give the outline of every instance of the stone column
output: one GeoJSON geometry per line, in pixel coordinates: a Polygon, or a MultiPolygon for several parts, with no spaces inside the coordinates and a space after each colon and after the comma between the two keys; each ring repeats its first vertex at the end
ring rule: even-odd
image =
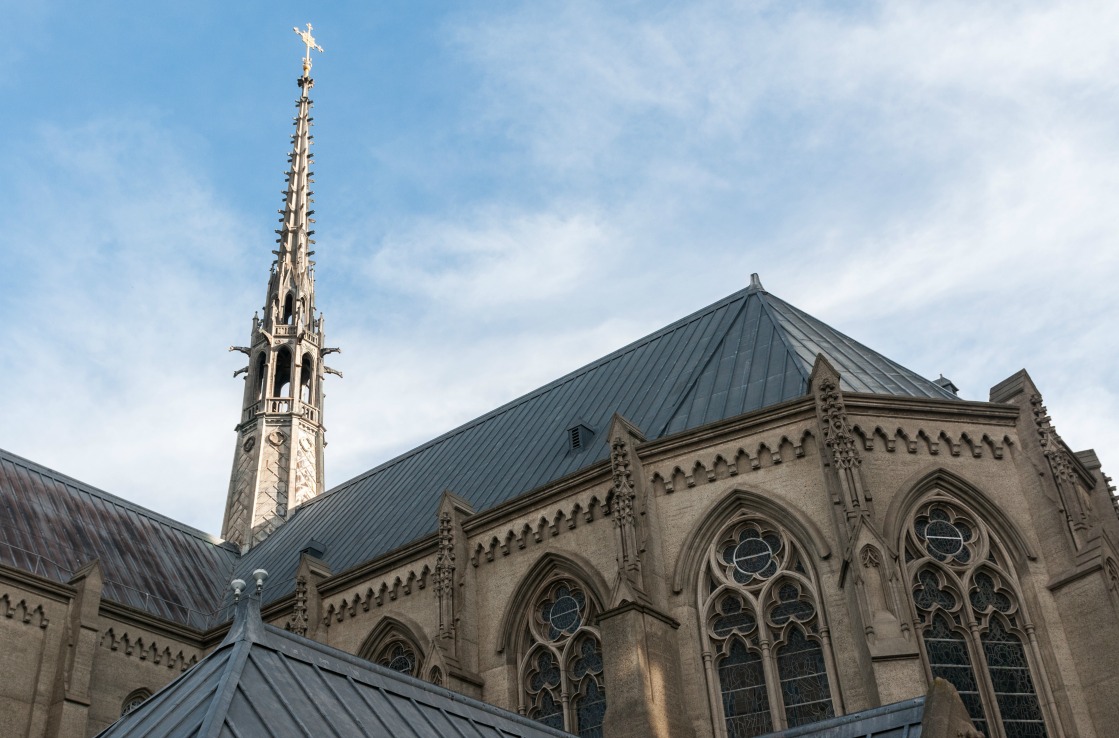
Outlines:
{"type": "Polygon", "coordinates": [[[602,638],[608,704],[603,734],[620,738],[685,738],[695,735],[681,700],[682,682],[678,651],[676,647],[678,622],[649,606],[634,602],[628,602],[604,612],[597,618],[602,638]]]}
{"type": "Polygon", "coordinates": [[[50,708],[46,736],[83,736],[87,734],[90,702],[90,682],[98,639],[98,618],[103,580],[99,563],[95,560],[79,571],[69,582],[77,591],[70,605],[67,627],[61,647],[60,662],[64,667],[57,672],[50,708]]]}

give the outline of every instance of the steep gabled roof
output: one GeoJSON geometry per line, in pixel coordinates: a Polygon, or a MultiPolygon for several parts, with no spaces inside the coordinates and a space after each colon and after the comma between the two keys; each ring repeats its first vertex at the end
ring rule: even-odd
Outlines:
{"type": "Polygon", "coordinates": [[[225,640],[211,654],[100,734],[101,738],[140,736],[147,738],[209,738],[247,736],[270,738],[317,736],[376,736],[380,738],[461,738],[561,737],[570,735],[531,720],[354,657],[327,646],[262,623],[256,597],[245,597],[237,604],[234,622],[225,640]]]}
{"type": "Polygon", "coordinates": [[[312,500],[237,565],[243,576],[255,568],[270,570],[275,587],[266,590],[266,601],[290,592],[300,551],[312,538],[325,543],[324,558],[336,573],[351,568],[434,531],[439,495],[448,489],[467,499],[477,512],[485,510],[607,458],[608,450],[600,434],[579,450],[570,449],[568,429],[579,423],[602,435],[615,411],[632,421],[652,439],[687,430],[803,396],[816,353],[824,353],[839,372],[846,391],[952,400],[956,396],[766,292],[754,275],[751,286],[359,476],[312,500]]]}
{"type": "Polygon", "coordinates": [[[205,629],[221,597],[238,556],[214,537],[0,449],[0,563],[60,582],[67,582],[75,572],[94,559],[99,559],[104,579],[102,597],[184,625],[205,629]]]}

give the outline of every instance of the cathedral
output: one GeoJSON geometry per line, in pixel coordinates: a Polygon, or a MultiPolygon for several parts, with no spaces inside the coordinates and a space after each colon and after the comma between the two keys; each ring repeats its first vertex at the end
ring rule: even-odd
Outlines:
{"type": "Polygon", "coordinates": [[[221,536],[207,534],[0,449],[0,732],[33,737],[151,734],[130,721],[181,721],[195,680],[252,719],[285,723],[291,735],[315,734],[298,710],[361,723],[359,708],[415,726],[400,700],[476,726],[472,735],[746,738],[811,726],[918,698],[940,677],[955,688],[976,733],[990,737],[1107,738],[1119,711],[1119,517],[1096,453],[1066,446],[1026,370],[1013,372],[982,401],[961,400],[949,379],[925,379],[772,294],[756,274],[734,294],[331,489],[324,489],[324,384],[331,347],[315,299],[310,52],[315,47],[308,27],[283,207],[262,310],[252,318],[245,346],[244,384],[221,536]],[[246,679],[254,662],[253,685],[230,691],[228,679],[246,679]]]}

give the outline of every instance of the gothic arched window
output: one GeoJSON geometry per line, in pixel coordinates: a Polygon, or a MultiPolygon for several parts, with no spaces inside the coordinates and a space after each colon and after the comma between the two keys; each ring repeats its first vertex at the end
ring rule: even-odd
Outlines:
{"type": "Polygon", "coordinates": [[[121,715],[122,717],[136,709],[146,701],[152,694],[149,690],[142,688],[134,691],[127,696],[122,704],[121,715]]]}
{"type": "Polygon", "coordinates": [[[409,642],[402,638],[397,638],[383,645],[375,658],[375,662],[385,666],[395,671],[413,676],[419,676],[419,660],[415,647],[409,642]]]}
{"type": "Polygon", "coordinates": [[[975,513],[956,501],[936,494],[917,507],[904,532],[905,561],[924,652],[932,676],[945,678],[956,687],[976,727],[992,738],[1043,738],[1048,735],[1033,666],[1037,658],[1036,644],[1021,603],[1017,582],[1002,545],[975,513]]]}
{"type": "Polygon", "coordinates": [[[584,738],[597,738],[603,736],[603,724],[607,705],[603,672],[603,661],[600,634],[593,624],[599,608],[583,586],[570,577],[557,574],[542,584],[533,595],[523,631],[519,653],[520,709],[522,713],[547,725],[574,733],[584,738]]]}
{"type": "Polygon", "coordinates": [[[743,738],[826,719],[836,714],[833,690],[834,668],[826,622],[820,604],[815,579],[796,542],[784,528],[752,515],[739,515],[723,526],[709,548],[698,592],[705,639],[704,658],[714,710],[724,716],[726,737],[743,738]]]}
{"type": "Polygon", "coordinates": [[[292,356],[290,351],[285,347],[280,349],[276,354],[275,365],[272,389],[272,396],[279,398],[286,398],[291,396],[292,356]]]}
{"type": "Polygon", "coordinates": [[[300,398],[301,402],[308,403],[312,402],[312,385],[314,373],[314,362],[309,352],[302,355],[300,366],[300,398]]]}
{"type": "Polygon", "coordinates": [[[417,646],[417,641],[406,626],[393,618],[385,617],[371,632],[359,652],[360,657],[402,673],[419,678],[423,673],[423,663],[422,652],[417,646]]]}

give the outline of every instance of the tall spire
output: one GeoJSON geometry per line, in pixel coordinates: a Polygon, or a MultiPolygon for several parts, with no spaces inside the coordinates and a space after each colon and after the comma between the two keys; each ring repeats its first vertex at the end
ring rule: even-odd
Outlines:
{"type": "Polygon", "coordinates": [[[248,347],[230,347],[249,356],[249,365],[233,375],[245,374],[245,391],[222,534],[224,538],[246,549],[262,540],[287,519],[291,509],[323,491],[323,467],[324,429],[322,422],[324,373],[341,374],[323,365],[324,356],[339,349],[324,348],[323,317],[315,315],[313,246],[312,173],[311,101],[308,93],[315,84],[309,75],[311,49],[323,50],[315,44],[309,23],[305,32],[295,29],[306,46],[302,75],[297,82],[300,89],[283,208],[279,210],[278,246],[270,272],[262,318],[254,314],[248,347]]]}

